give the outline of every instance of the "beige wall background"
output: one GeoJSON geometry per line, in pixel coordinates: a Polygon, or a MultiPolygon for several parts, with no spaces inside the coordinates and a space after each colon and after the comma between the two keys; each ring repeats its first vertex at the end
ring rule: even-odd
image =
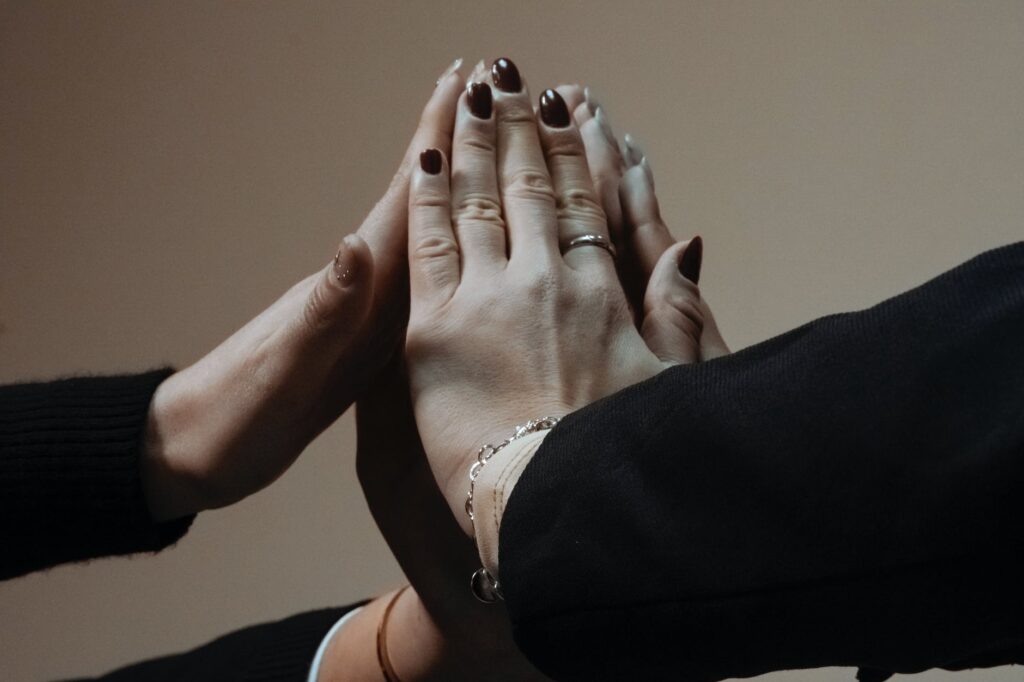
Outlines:
{"type": "MultiPolygon", "coordinates": [[[[1012,1],[798,2],[566,2],[453,0],[446,2],[180,2],[2,3],[0,17],[0,382],[184,365],[201,356],[305,274],[325,263],[386,187],[435,78],[453,58],[514,57],[536,90],[565,81],[588,83],[600,93],[619,132],[631,131],[648,147],[666,217],[678,235],[705,237],[704,289],[734,347],[746,346],[822,314],[870,305],[989,248],[1024,238],[1024,2],[1012,1]]],[[[233,628],[315,607],[345,603],[399,583],[400,572],[373,527],[354,477],[353,426],[347,417],[321,437],[279,484],[232,508],[202,515],[183,542],[162,554],[63,567],[0,585],[0,679],[15,681],[97,673],[136,659],[187,648],[233,628]]],[[[852,670],[768,675],[764,680],[851,680],[852,670]]],[[[964,674],[957,680],[1018,680],[1019,668],[964,674]]],[[[918,679],[937,682],[954,676],[929,672],[918,679]]]]}

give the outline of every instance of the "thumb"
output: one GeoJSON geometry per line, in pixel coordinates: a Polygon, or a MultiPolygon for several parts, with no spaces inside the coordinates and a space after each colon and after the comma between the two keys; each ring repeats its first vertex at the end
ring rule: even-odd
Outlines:
{"type": "Polygon", "coordinates": [[[373,291],[373,256],[365,241],[358,234],[350,234],[343,239],[333,261],[316,277],[303,305],[302,326],[310,341],[322,340],[333,345],[346,342],[359,330],[370,309],[373,291]]]}
{"type": "Polygon", "coordinates": [[[697,237],[689,241],[677,243],[664,251],[653,269],[643,301],[643,318],[641,333],[651,351],[664,361],[676,364],[685,364],[695,362],[700,358],[700,341],[704,325],[704,318],[699,289],[695,283],[694,262],[698,273],[702,243],[697,237]]]}

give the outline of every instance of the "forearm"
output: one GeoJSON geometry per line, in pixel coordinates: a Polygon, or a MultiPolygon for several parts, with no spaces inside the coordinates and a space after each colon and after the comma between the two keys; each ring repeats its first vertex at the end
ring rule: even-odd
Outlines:
{"type": "Polygon", "coordinates": [[[171,373],[169,369],[136,376],[82,378],[0,388],[0,533],[5,545],[0,577],[10,577],[64,562],[107,555],[160,549],[179,539],[190,523],[189,517],[172,524],[156,524],[148,513],[140,479],[139,456],[151,398],[158,385],[171,373]]]}
{"type": "Polygon", "coordinates": [[[521,672],[504,669],[502,659],[479,662],[471,655],[460,654],[459,642],[448,642],[412,588],[398,592],[390,592],[368,603],[331,639],[319,672],[318,682],[341,680],[361,682],[386,682],[378,654],[379,637],[384,640],[389,664],[402,682],[468,682],[489,679],[528,679],[521,676],[521,672]],[[384,630],[380,631],[388,605],[393,601],[393,606],[388,614],[384,630]],[[482,662],[486,668],[476,668],[482,662]]]}
{"type": "Polygon", "coordinates": [[[501,520],[501,578],[519,644],[539,667],[570,679],[620,672],[623,662],[642,661],[653,670],[688,670],[694,680],[751,675],[785,667],[858,664],[900,670],[942,665],[1024,638],[1021,626],[1009,616],[1024,607],[1018,574],[1022,567],[1020,487],[1024,480],[1024,248],[1019,245],[985,255],[924,286],[870,310],[825,319],[722,360],[669,371],[606,402],[572,415],[552,431],[520,479],[501,520]],[[669,660],[679,636],[693,644],[685,661],[669,660]]]}

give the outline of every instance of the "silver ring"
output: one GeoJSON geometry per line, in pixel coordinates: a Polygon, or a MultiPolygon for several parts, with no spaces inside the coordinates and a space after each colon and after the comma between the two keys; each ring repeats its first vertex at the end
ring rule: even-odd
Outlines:
{"type": "Polygon", "coordinates": [[[607,251],[614,259],[617,255],[614,246],[602,235],[593,233],[577,236],[570,241],[562,251],[563,256],[574,248],[585,246],[596,246],[607,251]]]}

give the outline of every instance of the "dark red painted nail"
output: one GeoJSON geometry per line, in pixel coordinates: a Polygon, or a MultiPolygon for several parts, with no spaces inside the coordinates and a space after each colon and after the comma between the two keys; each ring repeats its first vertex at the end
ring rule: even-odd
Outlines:
{"type": "Polygon", "coordinates": [[[472,114],[476,117],[482,119],[490,119],[493,108],[493,100],[491,88],[487,83],[472,83],[468,86],[467,93],[468,104],[472,114]]]}
{"type": "Polygon", "coordinates": [[[522,87],[521,78],[517,67],[512,61],[506,58],[499,58],[493,63],[491,71],[493,81],[496,87],[504,92],[515,93],[521,91],[522,87]]]}
{"type": "Polygon", "coordinates": [[[543,122],[550,127],[561,128],[569,127],[570,122],[570,115],[566,104],[564,100],[557,91],[550,89],[546,89],[540,97],[540,111],[543,122]]]}
{"type": "Polygon", "coordinates": [[[679,264],[679,272],[686,278],[695,284],[698,284],[701,270],[703,248],[701,236],[695,236],[685,250],[679,264]]]}
{"type": "Polygon", "coordinates": [[[442,157],[441,153],[438,149],[432,148],[422,152],[420,156],[420,164],[423,171],[429,174],[433,175],[440,174],[442,167],[442,157]]]}

